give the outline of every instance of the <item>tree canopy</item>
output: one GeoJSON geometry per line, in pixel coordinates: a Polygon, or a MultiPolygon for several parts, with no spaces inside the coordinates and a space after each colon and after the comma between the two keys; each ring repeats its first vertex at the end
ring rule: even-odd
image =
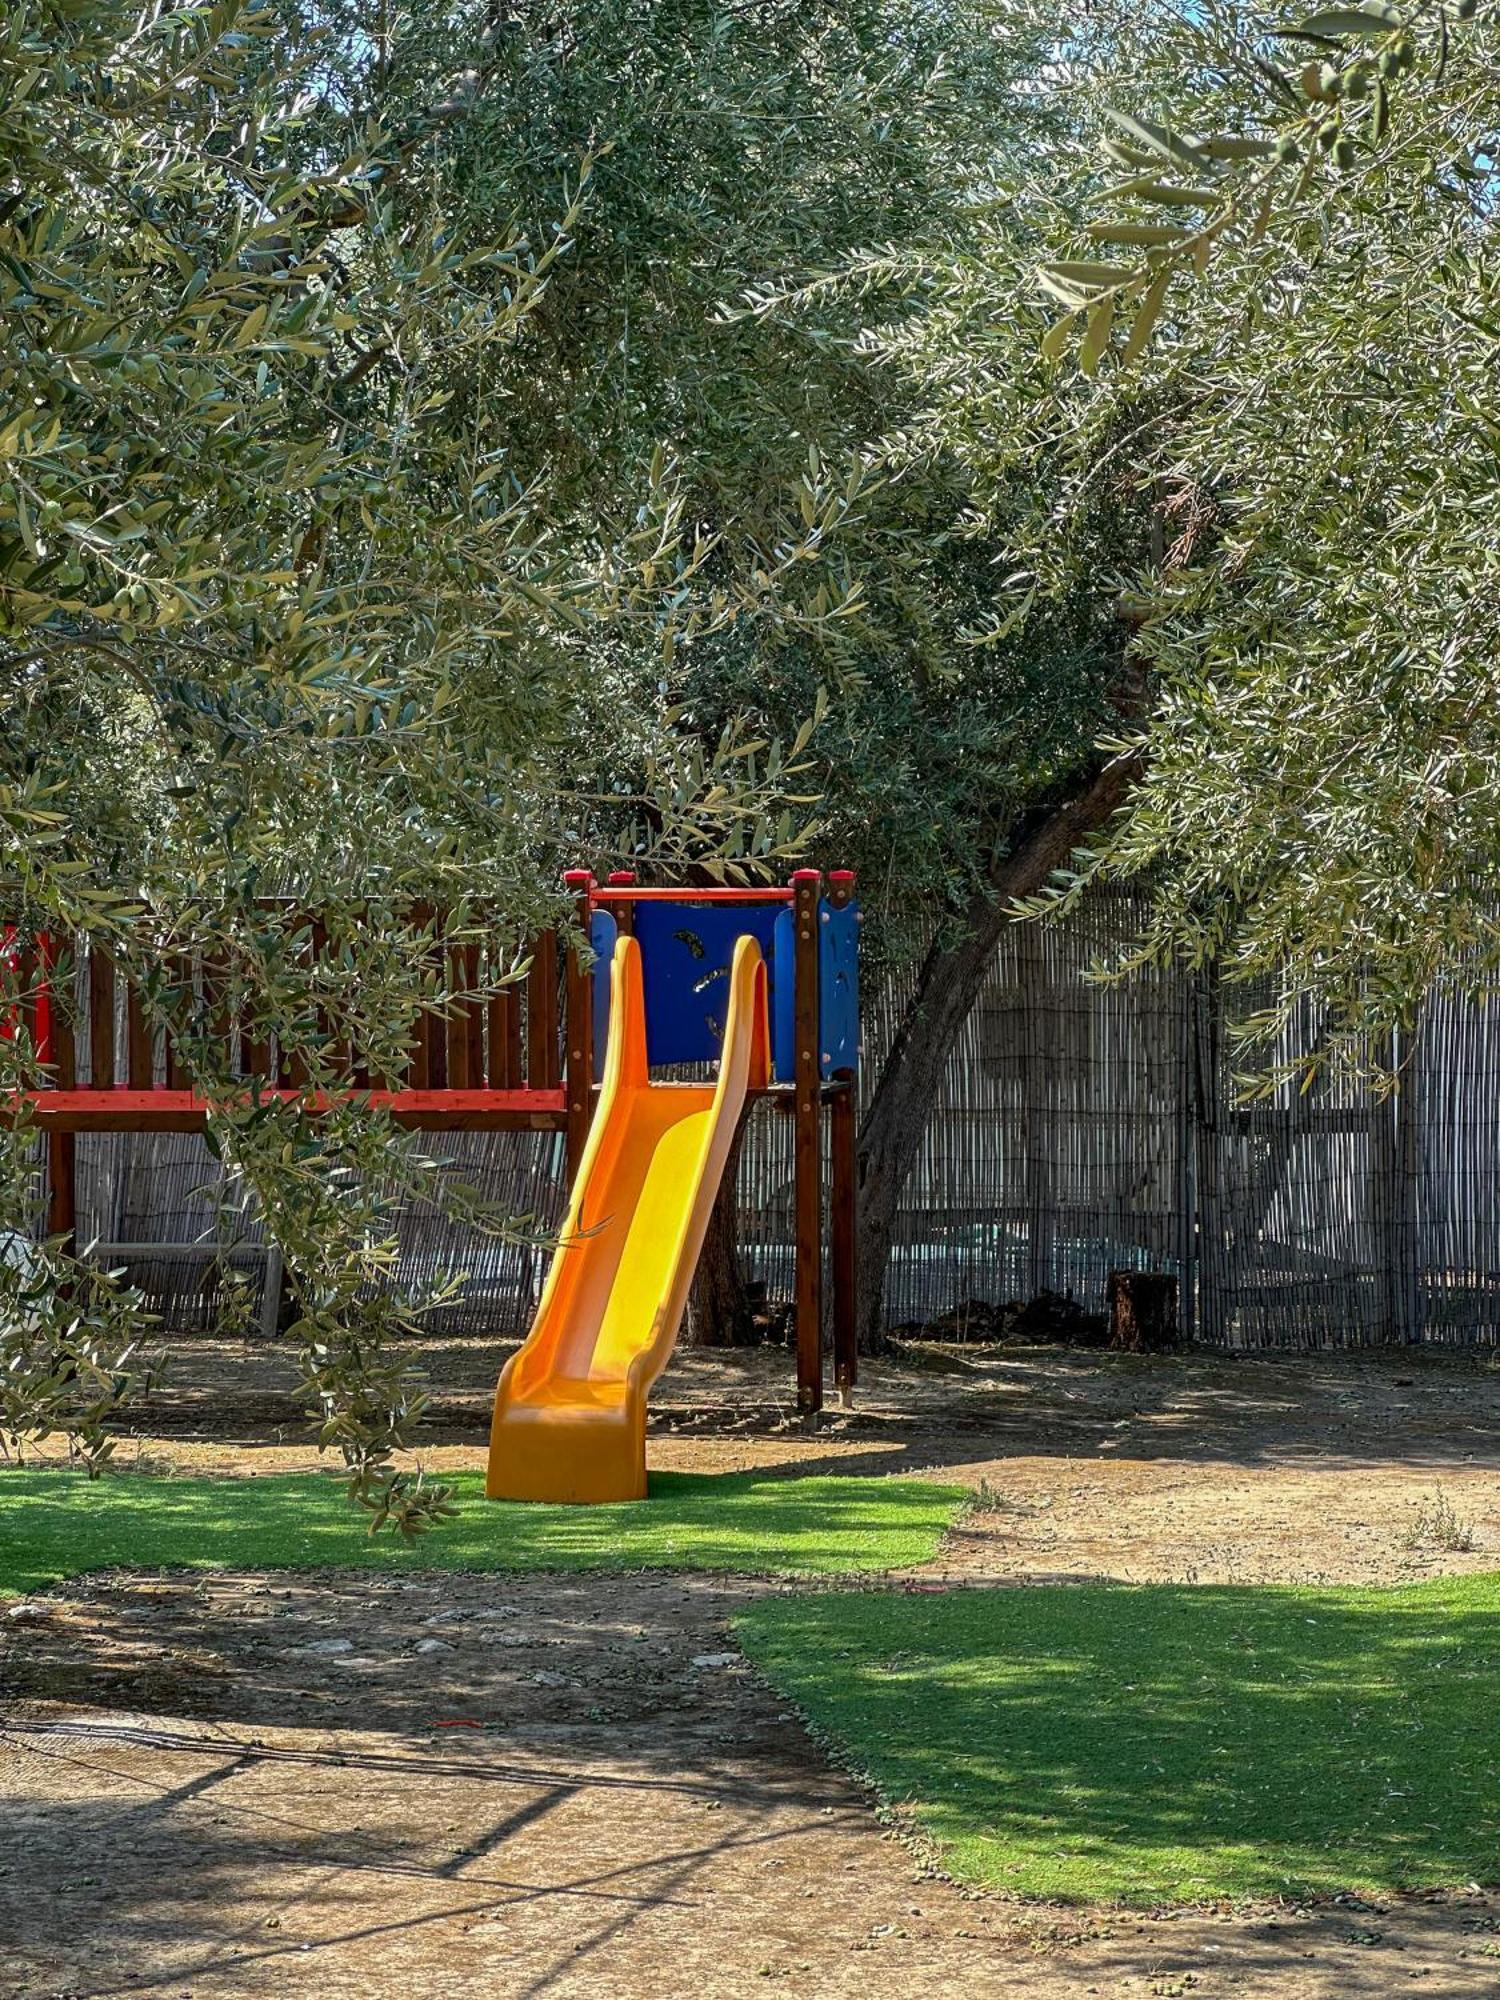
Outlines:
{"type": "MultiPolygon", "coordinates": [[[[291,1051],[311,1082],[334,1080],[346,1046],[379,1066],[399,1048],[415,1004],[444,1004],[422,907],[442,909],[450,939],[501,917],[518,941],[545,910],[559,862],[627,849],[648,863],[727,868],[776,858],[801,836],[820,790],[775,743],[821,711],[824,681],[871,685],[865,664],[968,614],[967,552],[930,564],[866,449],[891,413],[859,349],[856,309],[815,327],[737,308],[754,286],[892,241],[955,233],[974,161],[994,152],[1021,68],[987,9],[934,10],[907,0],[845,8],[612,5],[535,17],[453,7],[391,29],[380,10],[34,4],[6,20],[4,279],[14,336],[5,347],[0,545],[6,916],[21,932],[88,937],[118,957],[196,1084],[214,1091],[222,1053],[183,1035],[167,966],[188,951],[233,960],[247,1022],[291,1051]],[[317,911],[337,949],[309,970],[301,919],[267,920],[266,898],[317,911]],[[886,558],[904,543],[915,553],[893,591],[886,558]]],[[[311,1401],[369,1505],[418,1526],[428,1503],[389,1473],[421,1395],[389,1340],[422,1306],[389,1290],[391,1202],[424,1161],[372,1115],[313,1120],[270,1102],[214,1119],[232,1197],[264,1212],[288,1256],[311,1401]]],[[[7,1274],[7,1423],[68,1429],[96,1461],[141,1373],[135,1300],[57,1245],[7,1274]]],[[[31,1134],[6,1127],[2,1227],[24,1234],[35,1214],[31,1134]]],[[[920,503],[935,522],[958,502],[944,472],[920,503]]],[[[6,1085],[27,1081],[24,1043],[5,1042],[6,1085]]],[[[947,649],[926,638],[919,679],[947,649]]]]}
{"type": "MultiPolygon", "coordinates": [[[[1435,979],[1491,989],[1497,968],[1497,605],[1494,202],[1500,66],[1493,10],[1422,0],[1274,16],[1208,0],[1149,10],[1111,0],[1064,24],[1029,0],[601,4],[541,9],[459,4],[398,17],[359,1],[19,1],[0,29],[0,917],[20,935],[87,936],[121,960],[195,1083],[216,1092],[222,1054],[184,1031],[168,968],[185,951],[234,963],[245,1018],[329,1081],[351,1047],[377,1068],[395,1058],[416,1007],[448,1004],[435,941],[504,927],[518,959],[564,861],[732,871],[768,866],[815,838],[862,867],[877,912],[937,911],[940,922],[862,1139],[873,1314],[895,1196],[914,1159],[936,1071],[1015,905],[1058,912],[1101,875],[1147,877],[1155,913],[1130,960],[1179,958],[1243,981],[1261,1069],[1339,1061],[1378,1071],[1435,979]],[[338,949],[311,968],[304,915],[312,901],[338,949]],[[1321,1019],[1311,1047],[1288,1038],[1307,995],[1321,1019]]],[[[230,1197],[265,1214],[288,1254],[310,1403],[373,1515],[418,1527],[444,1504],[391,1471],[421,1397],[393,1336],[423,1309],[390,1289],[392,1203],[428,1166],[378,1115],[242,1102],[213,1121],[230,1197]]],[[[142,1372],[138,1300],[57,1244],[0,1265],[0,1419],[13,1430],[65,1428],[95,1463],[142,1372]]],[[[0,1232],[35,1222],[35,1136],[24,1120],[0,1128],[0,1232]]],[[[0,1039],[0,1089],[30,1081],[26,1044],[0,1039]]]]}
{"type": "Polygon", "coordinates": [[[1092,41],[1073,50],[1070,80],[1093,125],[1029,204],[1051,251],[1022,265],[1008,230],[918,328],[908,365],[935,381],[934,355],[963,349],[977,390],[931,404],[933,429],[970,469],[977,493],[1011,494],[1019,467],[1063,467],[1054,504],[1012,552],[1029,593],[1072,592],[1079,564],[1108,552],[1078,535],[1111,489],[1160,517],[1155,559],[1117,565],[1117,585],[1140,627],[1133,654],[1152,696],[1138,729],[1117,740],[1139,756],[1142,779],[1077,884],[1126,873],[1153,884],[1153,918],[1132,962],[1176,957],[1247,982],[1252,1065],[1269,1075],[1335,1060],[1378,1071],[1434,981],[1492,989],[1497,961],[1494,674],[1497,650],[1494,161],[1500,109],[1495,18],[1470,6],[1383,5],[1304,14],[1196,5],[1094,18],[1092,41]],[[1014,356],[1028,329],[1053,377],[1039,396],[1014,356]],[[1291,1036],[1293,1010],[1311,996],[1321,1024],[1310,1046],[1291,1036]],[[1054,318],[1042,334],[1034,310],[1038,289],[1054,318]]]}

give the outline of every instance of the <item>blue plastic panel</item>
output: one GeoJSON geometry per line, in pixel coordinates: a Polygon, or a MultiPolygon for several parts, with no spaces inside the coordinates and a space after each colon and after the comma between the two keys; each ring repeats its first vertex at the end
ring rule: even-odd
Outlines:
{"type": "Polygon", "coordinates": [[[595,956],[592,969],[593,1061],[595,1079],[602,1077],[607,1041],[612,963],[618,930],[615,918],[605,910],[596,909],[592,913],[590,927],[590,945],[595,956]]]}
{"type": "Polygon", "coordinates": [[[717,1061],[720,1054],[730,967],[736,942],[743,935],[756,936],[769,962],[778,909],[773,905],[709,905],[645,902],[635,905],[635,929],[643,965],[648,1058],[653,1065],[717,1061]]]}
{"type": "Polygon", "coordinates": [[[820,1005],[820,1070],[824,1079],[840,1071],[858,1071],[860,1034],[858,965],[859,911],[854,902],[837,908],[825,902],[820,909],[819,991],[820,1005]]]}
{"type": "MultiPolygon", "coordinates": [[[[642,953],[649,1061],[654,1065],[717,1061],[720,1051],[729,971],[736,942],[743,934],[757,937],[767,961],[773,1076],[781,1083],[795,1080],[794,916],[790,907],[653,902],[636,905],[635,931],[642,953]]],[[[858,911],[852,904],[841,909],[824,902],[820,907],[820,1075],[857,1070],[859,1057],[858,911]]],[[[614,917],[599,909],[591,918],[595,1075],[602,1074],[608,1027],[610,970],[618,931],[614,917]]]]}

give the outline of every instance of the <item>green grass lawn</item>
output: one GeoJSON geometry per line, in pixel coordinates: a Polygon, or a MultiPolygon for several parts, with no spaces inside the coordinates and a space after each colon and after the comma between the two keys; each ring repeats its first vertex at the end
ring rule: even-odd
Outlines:
{"type": "Polygon", "coordinates": [[[295,1568],[330,1565],[396,1569],[506,1570],[632,1568],[794,1573],[857,1572],[905,1566],[929,1559],[962,1500],[962,1489],[906,1480],[832,1476],[780,1478],[756,1474],[654,1474],[646,1503],[581,1507],[485,1502],[480,1473],[452,1475],[461,1515],[410,1545],[387,1532],[371,1539],[334,1479],[316,1474],[224,1478],[112,1475],[94,1482],[67,1470],[0,1470],[0,1594],[34,1590],[72,1576],[113,1566],[295,1568]]]}
{"type": "Polygon", "coordinates": [[[1037,1897],[1142,1902],[1500,1881],[1500,1579],[1485,1576],[1390,1589],[1071,1586],[913,1595],[868,1590],[763,1599],[737,1619],[742,1646],[785,1694],[938,1843],[945,1866],[963,1880],[1037,1897]]]}

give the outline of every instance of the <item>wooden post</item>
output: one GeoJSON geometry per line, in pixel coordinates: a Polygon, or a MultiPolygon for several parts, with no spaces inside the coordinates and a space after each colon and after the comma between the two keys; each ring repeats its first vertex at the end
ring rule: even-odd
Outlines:
{"type": "MultiPolygon", "coordinates": [[[[618,933],[622,935],[634,934],[635,906],[628,901],[609,905],[610,912],[615,921],[618,933]]],[[[617,870],[610,873],[607,884],[611,887],[634,887],[637,878],[634,870],[617,870]]]]}
{"type": "Polygon", "coordinates": [[[582,938],[569,940],[565,964],[565,1076],[567,1123],[567,1160],[570,1179],[578,1174],[592,1116],[593,1064],[592,979],[582,960],[590,935],[593,877],[588,870],[569,870],[563,878],[575,897],[577,926],[582,938]]]}
{"type": "MultiPolygon", "coordinates": [[[[857,1170],[856,1166],[857,1072],[843,1067],[833,1074],[838,1088],[830,1107],[831,1202],[830,1263],[835,1384],[842,1404],[851,1403],[857,1380],[857,1170]]],[[[829,901],[833,908],[847,908],[854,896],[855,872],[839,869],[829,873],[829,901]]]]}
{"type": "Polygon", "coordinates": [[[793,874],[794,962],[794,1120],[795,1314],[799,1411],[812,1414],[823,1406],[823,1376],[821,1336],[822,1260],[821,1109],[818,922],[821,882],[819,870],[803,869],[793,874]]]}
{"type": "MultiPolygon", "coordinates": [[[[61,1239],[61,1247],[65,1255],[73,1255],[76,1249],[76,1134],[52,1130],[48,1135],[48,1237],[61,1239]]],[[[53,976],[58,956],[49,942],[43,946],[50,994],[51,1054],[54,1085],[61,1090],[73,1090],[77,1084],[72,979],[65,994],[60,994],[53,976]]]]}

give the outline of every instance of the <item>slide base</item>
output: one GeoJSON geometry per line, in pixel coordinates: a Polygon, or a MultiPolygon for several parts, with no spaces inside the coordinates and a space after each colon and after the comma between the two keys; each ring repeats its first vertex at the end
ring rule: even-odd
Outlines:
{"type": "MultiPolygon", "coordinates": [[[[643,1406],[636,1413],[621,1404],[612,1409],[560,1401],[544,1403],[511,1403],[497,1414],[493,1428],[486,1491],[488,1499],[584,1504],[645,1500],[647,1489],[643,1406]]],[[[565,1392],[570,1385],[556,1383],[548,1386],[565,1392]]],[[[597,1397],[600,1384],[587,1386],[597,1397]]]]}

